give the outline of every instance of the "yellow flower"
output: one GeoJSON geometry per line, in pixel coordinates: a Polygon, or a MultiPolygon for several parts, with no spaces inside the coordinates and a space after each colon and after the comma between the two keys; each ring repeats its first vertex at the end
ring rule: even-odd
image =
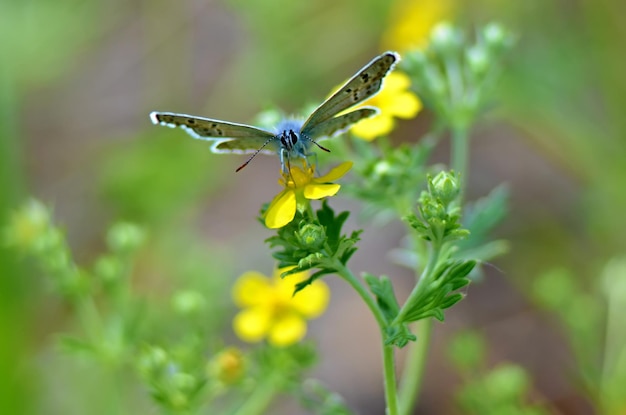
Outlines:
{"type": "Polygon", "coordinates": [[[433,27],[440,22],[446,20],[451,20],[453,17],[453,0],[399,0],[395,4],[391,11],[389,28],[383,36],[382,44],[383,50],[394,50],[402,52],[412,49],[423,49],[427,46],[433,27]]]}
{"type": "Polygon", "coordinates": [[[217,379],[224,384],[233,384],[242,378],[245,370],[245,364],[244,357],[241,351],[235,347],[228,347],[217,354],[209,362],[207,366],[208,375],[217,379]]]}
{"type": "Polygon", "coordinates": [[[335,195],[338,191],[341,185],[329,182],[336,180],[345,175],[352,165],[352,162],[345,162],[331,170],[328,174],[317,178],[314,177],[314,166],[300,168],[296,166],[292,166],[289,173],[283,174],[279,184],[284,185],[284,190],[275,197],[270,204],[265,214],[265,223],[267,227],[273,229],[283,227],[292,221],[295,215],[298,204],[303,203],[303,199],[308,199],[315,200],[335,195]]]}
{"type": "Polygon", "coordinates": [[[406,119],[414,117],[422,108],[422,103],[414,93],[409,90],[410,84],[410,79],[406,74],[399,72],[392,72],[385,78],[383,88],[377,95],[366,101],[363,105],[377,107],[381,112],[371,118],[363,119],[351,128],[351,132],[358,137],[370,141],[377,137],[385,135],[392,131],[395,124],[394,117],[406,119]]]}
{"type": "Polygon", "coordinates": [[[257,342],[266,338],[270,344],[277,346],[288,346],[301,340],[306,335],[306,320],[315,318],[322,314],[328,303],[330,294],[328,286],[323,281],[317,280],[293,296],[295,282],[300,282],[309,277],[307,272],[295,273],[283,279],[279,275],[291,268],[284,268],[276,271],[271,278],[254,271],[244,273],[235,284],[233,291],[234,300],[237,306],[244,308],[235,317],[233,324],[234,332],[243,340],[249,342],[257,342]]]}

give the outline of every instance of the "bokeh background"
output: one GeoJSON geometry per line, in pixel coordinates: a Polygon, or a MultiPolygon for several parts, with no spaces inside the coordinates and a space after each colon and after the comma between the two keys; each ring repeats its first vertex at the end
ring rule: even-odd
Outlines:
{"type": "MultiPolygon", "coordinates": [[[[278,192],[276,159],[261,156],[237,175],[233,171],[243,160],[242,156],[213,156],[205,143],[190,139],[182,132],[151,126],[147,113],[156,110],[180,112],[249,123],[261,110],[277,106],[291,114],[322,100],[331,89],[382,50],[384,36],[396,23],[393,10],[401,0],[286,1],[220,0],[138,1],[56,0],[0,0],[0,209],[4,214],[32,195],[53,206],[56,219],[65,229],[78,262],[88,264],[103,247],[103,231],[116,219],[135,221],[148,229],[150,242],[140,258],[133,282],[146,297],[165,298],[170,289],[187,280],[200,280],[214,291],[226,294],[234,278],[250,268],[269,274],[274,264],[262,240],[271,235],[255,219],[260,206],[278,192]]],[[[592,375],[606,345],[603,326],[576,343],[559,318],[538,306],[533,294],[538,277],[553,269],[566,269],[574,285],[600,305],[604,305],[602,274],[608,260],[624,255],[626,222],[626,75],[626,4],[616,0],[478,0],[452,3],[448,18],[470,32],[483,23],[499,21],[515,34],[518,42],[507,58],[493,106],[472,133],[468,198],[479,198],[501,183],[508,183],[511,191],[510,213],[496,235],[511,242],[511,252],[485,268],[485,279],[470,286],[467,298],[448,313],[445,324],[436,324],[418,413],[455,413],[451,398],[460,381],[443,353],[452,335],[462,329],[475,329],[487,336],[490,365],[511,360],[529,370],[533,393],[562,414],[589,414],[602,412],[579,379],[592,375]]],[[[47,290],[44,277],[10,251],[0,251],[0,390],[7,413],[84,414],[98,385],[56,355],[51,345],[56,331],[70,331],[67,308],[47,290]],[[78,384],[87,392],[74,395],[78,384]]],[[[313,374],[347,399],[348,405],[363,414],[383,414],[384,404],[377,328],[364,305],[343,282],[328,277],[333,292],[329,312],[312,324],[310,336],[319,344],[322,358],[313,374]]],[[[393,223],[383,228],[360,222],[355,214],[350,225],[366,229],[353,263],[354,270],[391,275],[399,288],[412,286],[411,272],[393,264],[386,254],[403,239],[403,226],[393,223]]],[[[433,119],[426,110],[414,120],[400,122],[393,141],[416,141],[433,119]]],[[[434,0],[414,0],[425,11],[415,25],[430,27],[434,0]]],[[[301,414],[294,401],[279,402],[272,413],[301,414]]],[[[448,149],[444,140],[432,161],[447,163],[448,149]]],[[[358,213],[359,203],[343,199],[338,205],[358,213]]],[[[223,335],[233,338],[226,324],[223,335]]]]}

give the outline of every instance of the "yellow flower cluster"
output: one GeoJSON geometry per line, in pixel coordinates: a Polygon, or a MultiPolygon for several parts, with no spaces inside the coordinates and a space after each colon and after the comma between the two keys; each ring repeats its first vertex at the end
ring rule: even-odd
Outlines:
{"type": "Polygon", "coordinates": [[[395,50],[401,53],[413,49],[424,49],[428,44],[432,30],[439,22],[453,19],[454,4],[454,0],[400,0],[395,3],[391,11],[389,28],[383,37],[382,46],[384,50],[395,50]]]}
{"type": "Polygon", "coordinates": [[[298,204],[306,201],[302,199],[316,200],[334,195],[338,192],[340,185],[332,182],[340,178],[348,172],[352,166],[353,162],[345,162],[334,168],[328,174],[314,178],[315,166],[306,167],[304,164],[302,168],[296,166],[292,166],[289,172],[283,174],[279,182],[285,188],[271,202],[265,214],[265,223],[268,228],[274,229],[283,227],[292,221],[295,215],[298,204]]]}
{"type": "Polygon", "coordinates": [[[324,312],[329,301],[330,293],[328,286],[320,280],[315,281],[304,289],[293,295],[295,282],[299,282],[308,278],[308,273],[304,272],[293,274],[283,279],[279,276],[290,268],[285,268],[276,271],[272,277],[267,277],[260,273],[252,271],[243,274],[237,281],[233,289],[233,296],[236,305],[243,309],[236,316],[233,322],[233,328],[238,337],[247,342],[256,342],[266,339],[271,344],[277,346],[288,346],[301,340],[306,333],[306,320],[316,318],[324,312]]]}
{"type": "Polygon", "coordinates": [[[422,103],[414,93],[409,90],[410,84],[410,78],[405,74],[397,71],[391,73],[385,78],[383,88],[377,95],[366,101],[363,105],[377,107],[381,112],[371,118],[363,119],[351,128],[351,132],[358,137],[370,141],[376,138],[387,134],[391,132],[395,125],[394,118],[411,119],[422,109],[422,103]]]}

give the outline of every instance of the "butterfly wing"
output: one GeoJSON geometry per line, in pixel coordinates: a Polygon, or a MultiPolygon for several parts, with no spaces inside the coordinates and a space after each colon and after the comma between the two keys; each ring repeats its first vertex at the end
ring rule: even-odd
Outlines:
{"type": "Polygon", "coordinates": [[[381,88],[383,79],[399,59],[399,55],[394,52],[387,52],[374,59],[359,71],[336,92],[318,107],[305,122],[302,129],[303,134],[310,135],[310,131],[316,128],[316,126],[332,118],[339,113],[375,95],[381,88]]]}
{"type": "Polygon", "coordinates": [[[325,137],[331,137],[346,130],[355,123],[365,118],[371,117],[379,112],[375,107],[363,107],[351,112],[335,117],[329,119],[313,126],[309,128],[307,133],[309,138],[313,140],[319,139],[325,137]]]}
{"type": "MultiPolygon", "coordinates": [[[[253,152],[257,150],[265,144],[269,147],[276,134],[252,126],[212,119],[182,114],[162,112],[153,112],[149,115],[153,123],[166,126],[173,128],[179,127],[183,129],[194,138],[203,140],[216,141],[211,148],[212,152],[225,153],[240,153],[253,152]]],[[[263,152],[275,152],[275,148],[271,147],[263,152]]]]}

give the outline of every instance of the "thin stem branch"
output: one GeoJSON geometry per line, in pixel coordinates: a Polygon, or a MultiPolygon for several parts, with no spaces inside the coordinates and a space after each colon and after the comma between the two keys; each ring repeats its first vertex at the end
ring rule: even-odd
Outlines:
{"type": "Polygon", "coordinates": [[[399,415],[398,408],[398,393],[395,375],[395,366],[394,345],[385,345],[383,336],[383,346],[384,380],[385,395],[387,406],[386,415],[399,415]]]}
{"type": "Polygon", "coordinates": [[[415,298],[419,297],[425,288],[427,283],[430,279],[431,275],[435,270],[439,260],[442,245],[433,241],[433,245],[429,257],[428,262],[421,276],[407,299],[394,320],[391,324],[398,324],[403,321],[404,318],[414,302],[415,298]]]}
{"type": "Polygon", "coordinates": [[[268,407],[276,395],[278,389],[276,376],[269,376],[268,378],[258,382],[257,386],[250,396],[248,398],[237,410],[233,411],[233,415],[254,415],[266,413],[268,407]]]}
{"type": "Polygon", "coordinates": [[[395,375],[395,365],[394,346],[385,343],[386,334],[385,329],[388,325],[386,318],[376,303],[374,298],[366,289],[362,283],[342,264],[338,260],[337,263],[333,264],[338,274],[352,286],[362,298],[373,314],[379,326],[381,334],[383,356],[385,397],[387,406],[387,415],[398,415],[398,402],[397,387],[395,375]]]}
{"type": "Polygon", "coordinates": [[[452,126],[452,133],[451,160],[451,167],[456,173],[460,175],[461,183],[461,190],[459,194],[458,201],[459,205],[462,204],[464,196],[464,189],[466,188],[469,156],[468,129],[464,126],[452,126]]]}
{"type": "Polygon", "coordinates": [[[417,403],[422,384],[424,370],[426,365],[426,359],[429,348],[432,331],[433,321],[431,317],[420,321],[415,325],[417,328],[417,341],[410,344],[406,362],[404,366],[399,392],[399,415],[409,415],[417,403]]]}

